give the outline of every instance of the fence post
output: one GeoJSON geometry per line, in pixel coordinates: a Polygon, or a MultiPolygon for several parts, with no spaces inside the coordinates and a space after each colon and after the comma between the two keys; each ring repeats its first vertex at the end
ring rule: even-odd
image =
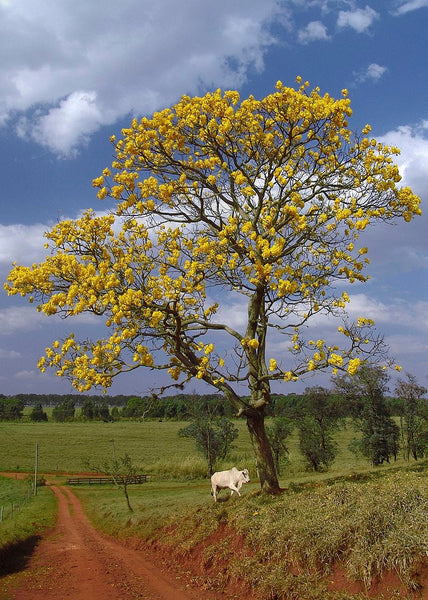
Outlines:
{"type": "Polygon", "coordinates": [[[36,443],[35,454],[35,460],[34,479],[34,494],[36,497],[37,493],[37,484],[38,464],[38,443],[36,443]]]}

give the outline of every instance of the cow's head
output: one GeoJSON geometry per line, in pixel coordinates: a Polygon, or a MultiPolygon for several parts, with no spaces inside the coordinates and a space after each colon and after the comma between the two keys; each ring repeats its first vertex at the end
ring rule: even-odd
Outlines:
{"type": "Polygon", "coordinates": [[[245,469],[241,471],[241,472],[246,482],[249,482],[250,480],[249,472],[248,469],[245,469]]]}

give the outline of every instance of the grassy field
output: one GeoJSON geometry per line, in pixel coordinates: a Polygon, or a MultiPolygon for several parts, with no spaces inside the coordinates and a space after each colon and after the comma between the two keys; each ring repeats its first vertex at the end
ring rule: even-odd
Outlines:
{"type": "MultiPolygon", "coordinates": [[[[100,464],[105,460],[128,453],[143,472],[161,477],[202,478],[206,475],[206,466],[203,458],[196,454],[193,441],[178,436],[178,430],[184,426],[183,422],[167,421],[127,422],[122,421],[110,423],[93,422],[71,423],[0,422],[0,471],[12,471],[31,472],[34,468],[36,442],[38,446],[40,473],[76,473],[85,469],[85,464],[89,459],[92,464],[100,464]]],[[[352,428],[337,432],[336,436],[340,451],[334,464],[325,477],[335,476],[353,471],[369,469],[367,462],[351,453],[347,447],[354,433],[352,428]]],[[[237,421],[239,436],[235,443],[236,447],[224,465],[226,469],[234,464],[239,468],[249,467],[251,475],[255,478],[254,459],[248,432],[244,421],[237,421]]],[[[282,468],[282,478],[285,484],[288,480],[304,481],[312,478],[314,474],[306,472],[298,447],[297,434],[289,439],[290,462],[282,468]]]]}
{"type": "MultiPolygon", "coordinates": [[[[252,481],[243,487],[243,497],[213,503],[204,461],[197,455],[192,441],[177,436],[183,422],[158,422],[71,423],[0,423],[0,471],[31,472],[34,467],[35,444],[39,446],[39,473],[53,473],[57,482],[64,483],[66,473],[81,472],[87,459],[94,463],[127,453],[151,478],[147,483],[129,487],[130,500],[134,511],[129,513],[122,491],[108,485],[95,488],[87,486],[73,488],[84,504],[88,516],[97,527],[116,537],[154,539],[173,546],[184,557],[202,541],[201,560],[214,569],[217,561],[224,578],[246,571],[249,585],[262,591],[265,598],[277,597],[304,600],[343,600],[355,597],[343,592],[331,594],[325,584],[334,574],[334,565],[339,562],[350,577],[368,584],[385,571],[397,573],[409,591],[418,587],[417,568],[428,556],[428,487],[426,474],[428,461],[406,463],[403,459],[374,469],[365,460],[356,458],[347,447],[354,434],[351,428],[338,431],[339,454],[331,470],[320,474],[306,471],[298,449],[297,435],[289,439],[290,463],[283,466],[280,483],[287,490],[281,498],[260,495],[249,437],[244,422],[238,422],[240,432],[232,455],[223,466],[249,467],[252,481]],[[209,544],[209,537],[226,525],[237,531],[246,542],[246,551],[242,556],[229,547],[229,540],[223,538],[209,544]],[[174,527],[172,536],[165,535],[165,526],[174,527]]],[[[43,487],[39,496],[30,500],[16,521],[0,523],[0,539],[13,542],[38,530],[53,521],[55,507],[53,496],[43,487]]],[[[0,496],[8,502],[16,495],[22,494],[25,483],[0,477],[0,496]]],[[[221,501],[229,497],[222,491],[221,501]]],[[[396,594],[397,599],[411,596],[396,594]]]]}
{"type": "Polygon", "coordinates": [[[95,423],[0,423],[0,436],[4,441],[0,446],[0,470],[12,470],[31,471],[34,467],[35,447],[37,442],[39,450],[39,466],[41,471],[52,473],[57,472],[81,472],[88,459],[95,464],[112,458],[114,453],[118,456],[128,453],[136,464],[141,465],[143,470],[172,460],[183,461],[193,453],[193,446],[190,441],[179,438],[177,432],[183,424],[172,422],[161,422],[139,423],[133,422],[95,423]]]}

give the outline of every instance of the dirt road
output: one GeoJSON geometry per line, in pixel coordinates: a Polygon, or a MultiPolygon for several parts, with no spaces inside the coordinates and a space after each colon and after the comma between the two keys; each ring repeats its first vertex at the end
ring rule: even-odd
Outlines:
{"type": "Polygon", "coordinates": [[[13,590],[6,596],[8,600],[132,600],[136,599],[155,600],[208,600],[215,597],[205,590],[186,588],[186,578],[171,574],[148,560],[143,551],[125,547],[111,538],[107,538],[94,529],[84,514],[78,498],[67,487],[51,485],[51,488],[58,500],[58,520],[56,529],[39,543],[29,563],[19,580],[19,587],[13,590]]]}

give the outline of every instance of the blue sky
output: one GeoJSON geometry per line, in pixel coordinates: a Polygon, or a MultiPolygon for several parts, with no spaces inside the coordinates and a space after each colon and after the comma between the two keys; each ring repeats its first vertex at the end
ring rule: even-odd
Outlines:
{"type": "MultiPolygon", "coordinates": [[[[402,370],[415,374],[422,385],[427,385],[428,323],[428,209],[428,43],[428,0],[181,0],[159,0],[155,3],[144,0],[38,0],[0,0],[0,162],[1,166],[0,275],[4,282],[13,261],[27,265],[44,259],[43,234],[59,219],[76,217],[85,209],[105,210],[90,183],[113,158],[109,137],[129,124],[130,120],[170,105],[184,94],[203,94],[215,88],[238,89],[243,97],[251,94],[260,97],[271,93],[277,80],[293,86],[297,75],[336,97],[344,87],[349,89],[354,115],[349,125],[357,130],[369,122],[377,139],[397,146],[403,151],[398,160],[404,184],[411,186],[422,198],[423,215],[409,224],[375,228],[366,235],[371,261],[369,283],[349,288],[351,315],[373,317],[402,370]]],[[[40,374],[35,366],[45,347],[71,330],[95,336],[98,328],[90,318],[74,323],[43,317],[25,299],[10,297],[0,290],[0,393],[71,393],[71,385],[50,373],[40,374]]],[[[117,380],[109,393],[146,394],[157,378],[142,369],[117,380]]],[[[299,391],[317,382],[311,379],[282,390],[299,391]]]]}

